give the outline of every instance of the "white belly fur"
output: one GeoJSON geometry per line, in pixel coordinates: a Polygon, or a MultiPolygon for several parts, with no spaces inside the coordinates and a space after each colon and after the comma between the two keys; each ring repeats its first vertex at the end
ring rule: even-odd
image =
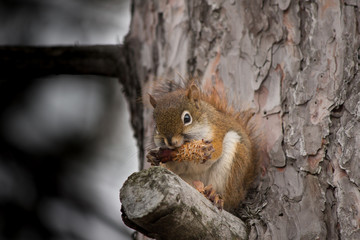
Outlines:
{"type": "Polygon", "coordinates": [[[206,185],[212,184],[214,188],[218,193],[223,194],[225,189],[226,183],[232,164],[233,160],[235,156],[237,145],[240,142],[241,138],[235,131],[230,131],[226,133],[223,142],[223,150],[221,156],[216,160],[209,160],[203,164],[183,161],[184,162],[170,162],[165,165],[175,173],[179,175],[182,179],[191,185],[193,181],[200,180],[206,185]]]}

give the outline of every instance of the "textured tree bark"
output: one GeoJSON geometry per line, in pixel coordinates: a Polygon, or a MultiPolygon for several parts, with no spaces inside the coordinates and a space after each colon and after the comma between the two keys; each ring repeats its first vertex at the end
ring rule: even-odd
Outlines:
{"type": "Polygon", "coordinates": [[[157,239],[246,239],[247,236],[245,224],[239,219],[228,212],[219,210],[207,199],[191,186],[185,182],[179,177],[173,173],[161,167],[154,167],[131,175],[125,183],[120,192],[120,197],[123,209],[123,218],[125,223],[132,227],[157,239]]]}
{"type": "MultiPolygon", "coordinates": [[[[246,205],[243,209],[250,209],[247,214],[242,214],[251,230],[249,239],[360,239],[360,152],[358,148],[360,139],[357,133],[360,129],[359,118],[360,94],[359,68],[360,28],[359,2],[354,0],[300,1],[291,0],[197,1],[146,1],[134,0],[132,8],[132,24],[125,43],[131,44],[134,58],[136,62],[143,94],[151,92],[155,81],[160,82],[164,79],[180,80],[179,74],[184,77],[198,75],[204,87],[215,85],[218,90],[227,92],[228,99],[234,103],[235,108],[252,107],[257,111],[257,122],[266,152],[263,164],[263,171],[257,190],[267,200],[256,205],[256,211],[251,210],[252,205],[246,205]]],[[[153,125],[150,108],[144,108],[145,139],[150,139],[153,125]]],[[[246,202],[257,202],[259,198],[253,198],[251,194],[246,202]]]]}

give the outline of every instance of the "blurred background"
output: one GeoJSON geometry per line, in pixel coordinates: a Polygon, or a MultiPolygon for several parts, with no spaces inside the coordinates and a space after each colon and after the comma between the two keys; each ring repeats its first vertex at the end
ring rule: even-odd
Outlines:
{"type": "MultiPolygon", "coordinates": [[[[138,155],[136,145],[129,122],[129,114],[120,84],[114,79],[91,76],[72,76],[61,75],[35,79],[5,79],[0,77],[0,240],[17,239],[92,239],[131,239],[132,230],[122,224],[118,195],[119,189],[127,177],[133,172],[138,170],[138,155]]],[[[118,0],[0,0],[0,45],[61,45],[116,44],[121,42],[129,27],[130,21],[130,1],[118,0]]]]}

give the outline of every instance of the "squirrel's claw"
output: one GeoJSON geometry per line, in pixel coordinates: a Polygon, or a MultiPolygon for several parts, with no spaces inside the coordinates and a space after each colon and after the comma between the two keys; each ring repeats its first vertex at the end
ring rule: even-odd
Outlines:
{"type": "Polygon", "coordinates": [[[223,209],[224,201],[221,195],[216,193],[211,184],[207,186],[203,186],[205,185],[200,181],[194,181],[193,184],[195,188],[196,189],[203,195],[208,199],[220,210],[222,210],[223,209]]]}
{"type": "Polygon", "coordinates": [[[200,163],[204,163],[211,158],[212,153],[216,151],[215,150],[212,144],[210,143],[213,141],[209,140],[202,140],[204,145],[201,150],[202,150],[204,157],[203,161],[200,163]]]}
{"type": "Polygon", "coordinates": [[[170,149],[166,149],[156,148],[151,150],[150,150],[146,156],[148,162],[151,163],[152,166],[159,166],[161,162],[162,163],[165,163],[172,160],[174,156],[174,151],[170,149]]]}

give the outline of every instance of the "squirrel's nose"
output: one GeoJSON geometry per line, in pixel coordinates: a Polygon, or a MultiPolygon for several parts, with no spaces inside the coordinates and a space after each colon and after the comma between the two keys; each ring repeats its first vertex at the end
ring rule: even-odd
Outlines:
{"type": "Polygon", "coordinates": [[[163,140],[165,140],[165,144],[166,144],[168,148],[173,149],[171,148],[179,147],[183,144],[183,140],[182,136],[174,136],[172,137],[167,137],[163,140]]]}
{"type": "Polygon", "coordinates": [[[169,142],[171,146],[175,147],[179,147],[183,144],[184,140],[183,136],[181,135],[176,135],[172,137],[170,142],[169,142]]]}

